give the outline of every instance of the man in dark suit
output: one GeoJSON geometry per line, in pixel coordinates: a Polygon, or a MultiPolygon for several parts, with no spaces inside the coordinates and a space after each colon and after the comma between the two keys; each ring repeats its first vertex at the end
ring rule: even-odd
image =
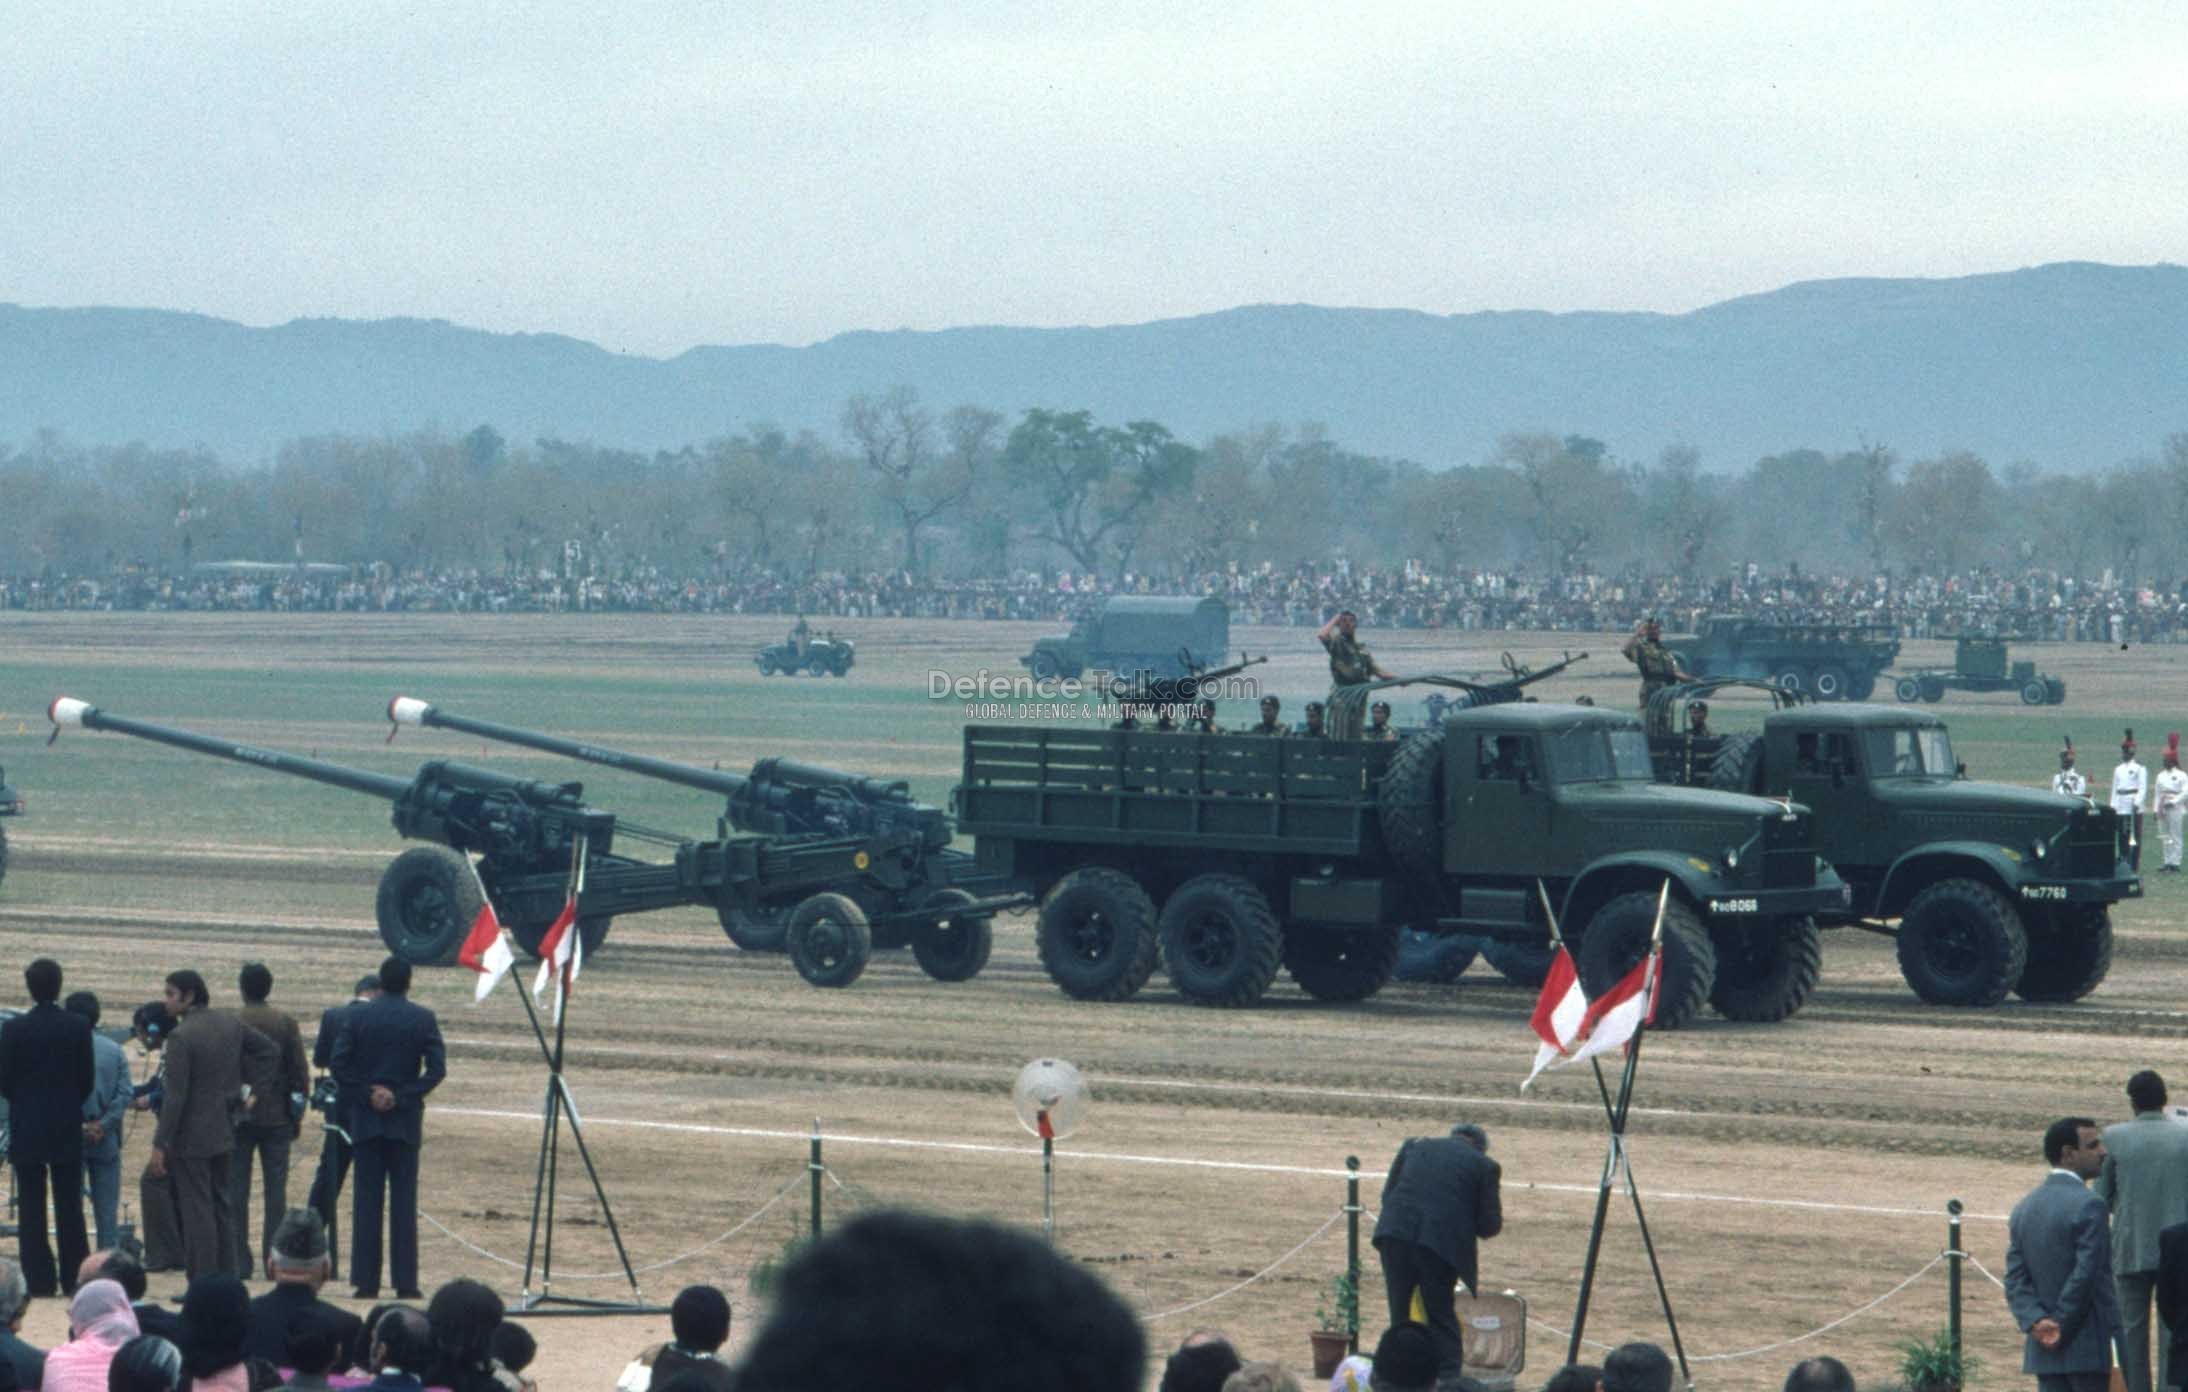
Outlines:
{"type": "Polygon", "coordinates": [[[2156,1302],[2162,1323],[2170,1333],[2169,1369],[2175,1382],[2166,1385],[2177,1386],[2188,1379],[2188,1222],[2166,1227],[2159,1235],[2159,1262],[2156,1292],[2156,1302]]]}
{"type": "Polygon", "coordinates": [[[21,1266],[32,1296],[52,1296],[63,1289],[73,1292],[76,1272],[89,1252],[82,1201],[83,1107],[95,1088],[96,1068],[90,1024],[58,1006],[63,977],[60,965],[42,957],[27,966],[24,978],[34,1004],[31,1010],[0,1025],[0,1095],[9,1103],[10,1159],[15,1168],[21,1266]],[[46,1206],[49,1180],[59,1241],[59,1266],[49,1238],[46,1206]]]}
{"type": "Polygon", "coordinates": [[[1500,1167],[1487,1157],[1488,1139],[1481,1127],[1461,1122],[1444,1138],[1412,1138],[1404,1142],[1391,1164],[1382,1189],[1380,1215],[1372,1238],[1383,1269],[1392,1325],[1408,1323],[1413,1296],[1417,1290],[1437,1344],[1440,1381],[1455,1381],[1463,1370],[1463,1336],[1455,1311],[1455,1283],[1462,1281],[1471,1293],[1478,1284],[1478,1242],[1495,1237],[1501,1230],[1500,1167]]]}
{"type": "Polygon", "coordinates": [[[286,1366],[289,1337],[297,1327],[311,1321],[325,1322],[336,1335],[343,1352],[337,1366],[343,1366],[362,1331],[361,1318],[319,1299],[319,1292],[330,1272],[324,1225],[312,1209],[290,1210],[277,1226],[268,1248],[267,1271],[276,1284],[271,1291],[251,1301],[245,1352],[277,1366],[286,1366]]]}
{"type": "Polygon", "coordinates": [[[2026,1335],[2023,1371],[2037,1376],[2040,1392],[2106,1392],[2121,1323],[2113,1278],[2106,1202],[2088,1189],[2086,1182],[2100,1173],[2106,1156],[2101,1132],[2092,1119],[2062,1118],[2047,1130],[2043,1143],[2051,1174],[2016,1205],[2010,1217],[2005,1282],[2009,1308],[2026,1335]]]}
{"type": "Polygon", "coordinates": [[[310,1074],[298,1024],[290,1015],[268,1003],[274,979],[268,967],[254,961],[243,966],[238,983],[245,1003],[237,1013],[242,1022],[273,1040],[278,1050],[277,1063],[270,1068],[245,1071],[252,1096],[247,1113],[238,1125],[230,1172],[231,1202],[235,1217],[235,1272],[247,1280],[254,1268],[249,1232],[249,1204],[254,1153],[262,1170],[264,1215],[260,1231],[259,1249],[262,1254],[287,1209],[288,1179],[291,1143],[301,1132],[302,1102],[310,1090],[310,1074]]]}
{"type": "MultiPolygon", "coordinates": [[[[323,1148],[307,1202],[325,1220],[331,1275],[337,1274],[339,1249],[337,1212],[341,1193],[352,1161],[352,1147],[347,1129],[349,1112],[362,1100],[352,1096],[337,1080],[334,1108],[322,1115],[323,1148]]],[[[377,974],[360,978],[350,1001],[323,1011],[313,1044],[312,1064],[319,1072],[332,1076],[334,1044],[360,1010],[381,994],[377,974]]]]}
{"type": "Polygon", "coordinates": [[[401,957],[389,956],[380,969],[381,996],[363,1008],[336,1039],[333,1061],[336,1078],[364,1101],[349,1114],[356,1172],[353,1207],[352,1282],[360,1299],[376,1298],[380,1280],[383,1201],[387,1210],[388,1268],[400,1299],[420,1299],[417,1269],[417,1193],[424,1099],[445,1077],[445,1048],[435,1015],[407,999],[412,967],[401,957]]]}
{"type": "Polygon", "coordinates": [[[152,1145],[148,1175],[172,1177],[182,1237],[185,1270],[192,1281],[207,1273],[231,1269],[236,1241],[228,1173],[237,1117],[241,1114],[245,1058],[258,1070],[279,1066],[276,1044],[231,1013],[210,1009],[207,985],[197,972],[183,969],[166,977],[164,1005],[179,1022],[165,1043],[165,1092],[152,1145]]]}

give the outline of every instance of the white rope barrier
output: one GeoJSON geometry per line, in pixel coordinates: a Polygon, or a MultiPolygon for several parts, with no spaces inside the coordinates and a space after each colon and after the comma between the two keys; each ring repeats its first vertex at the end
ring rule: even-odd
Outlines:
{"type": "Polygon", "coordinates": [[[1326,1234],[1332,1227],[1346,1216],[1346,1210],[1341,1207],[1310,1235],[1260,1271],[1213,1295],[1157,1314],[1143,1314],[1140,1318],[1143,1323],[1157,1323],[1204,1307],[1224,1299],[1264,1279],[1326,1234]]]}
{"type": "Polygon", "coordinates": [[[1964,1260],[2000,1290],[2005,1290],[2005,1283],[1982,1264],[1973,1254],[1962,1251],[1948,1251],[1945,1256],[1956,1256],[1964,1260]]]}
{"type": "MultiPolygon", "coordinates": [[[[755,1211],[715,1238],[676,1256],[632,1268],[630,1275],[634,1276],[652,1273],[689,1261],[738,1235],[771,1210],[794,1188],[804,1181],[805,1176],[801,1174],[792,1177],[755,1211]]],[[[466,1239],[450,1229],[429,1213],[421,1211],[419,1217],[457,1245],[479,1256],[511,1269],[524,1270],[524,1264],[492,1252],[466,1239]]],[[[626,1272],[619,1270],[597,1273],[554,1273],[554,1279],[560,1281],[587,1281],[624,1279],[626,1272]]]]}

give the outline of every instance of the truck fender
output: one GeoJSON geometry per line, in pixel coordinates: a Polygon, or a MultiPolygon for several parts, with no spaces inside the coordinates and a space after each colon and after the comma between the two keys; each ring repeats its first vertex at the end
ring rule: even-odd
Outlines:
{"type": "Polygon", "coordinates": [[[1667,851],[1618,852],[1587,864],[1566,888],[1559,905],[1560,930],[1568,934],[1584,929],[1585,923],[1575,921],[1576,910],[1591,910],[1620,892],[1633,889],[1654,889],[1667,876],[1675,884],[1674,892],[1702,912],[1712,894],[1727,893],[1714,865],[1700,858],[1667,851]]]}
{"type": "Polygon", "coordinates": [[[2024,848],[2007,848],[1995,842],[1955,840],[1928,843],[1903,854],[1890,865],[1880,887],[1875,908],[1879,917],[1893,916],[1913,894],[1902,888],[1920,878],[1937,878],[1925,874],[1929,862],[1960,861],[1959,876],[1988,880],[2018,904],[2015,888],[2031,863],[2024,848]]]}

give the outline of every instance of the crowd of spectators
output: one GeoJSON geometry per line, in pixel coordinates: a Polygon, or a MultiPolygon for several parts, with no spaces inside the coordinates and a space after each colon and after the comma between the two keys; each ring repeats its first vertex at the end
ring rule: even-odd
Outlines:
{"type": "Polygon", "coordinates": [[[0,576],[0,610],[229,610],[291,612],[624,612],[1068,622],[1109,594],[1213,594],[1228,601],[1234,623],[1316,627],[1340,609],[1353,609],[1367,628],[1604,632],[1625,630],[1640,613],[1660,613],[1669,632],[1684,632],[1713,611],[1773,615],[1798,624],[1872,624],[1914,639],[1969,632],[2047,641],[2172,642],[2188,637],[2188,577],[2134,584],[2040,570],[1929,575],[1814,575],[1749,566],[1728,573],[1540,576],[1516,572],[1435,569],[1411,562],[1395,570],[1345,564],[1245,567],[1181,574],[1022,571],[991,578],[922,578],[902,570],[793,576],[760,569],[693,577],[647,567],[581,577],[478,571],[402,571],[384,565],[200,567],[179,575],[131,567],[100,576],[0,576]]]}

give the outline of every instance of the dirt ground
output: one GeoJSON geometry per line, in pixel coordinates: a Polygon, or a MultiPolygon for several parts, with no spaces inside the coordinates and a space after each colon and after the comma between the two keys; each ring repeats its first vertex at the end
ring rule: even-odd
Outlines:
{"type": "MultiPolygon", "coordinates": [[[[1364,1005],[1321,1006],[1283,981],[1259,1009],[1231,1014],[1185,1006],[1160,977],[1125,1005],[1069,1002],[1041,974],[1026,915],[999,922],[992,965],[969,984],[932,983],[901,953],[882,955],[848,991],[808,989],[782,958],[739,954],[703,912],[625,919],[585,974],[571,1017],[569,1081],[646,1299],[665,1302],[682,1283],[710,1280],[731,1292],[740,1342],[765,1315],[746,1278],[806,1222],[806,1134],[825,1131],[827,1218],[891,1202],[1039,1225],[1039,1150],[1014,1119],[1008,1089],[1028,1059],[1059,1056],[1084,1070],[1095,1097],[1087,1125],[1059,1148],[1056,1241],[1146,1314],[1156,1357],[1195,1326],[1226,1328],[1247,1353],[1305,1369],[1312,1316],[1346,1257],[1342,1221],[1263,1274],[1340,1212],[1346,1156],[1362,1160],[1366,1205],[1397,1142],[1467,1117],[1486,1124],[1505,1174],[1506,1231],[1483,1252],[1485,1283],[1526,1295],[1534,1315],[1524,1387],[1561,1363],[1603,1157],[1602,1117],[1587,1075],[1555,1075],[1523,1099],[1531,997],[1478,966],[1456,988],[1395,985],[1364,1005]]],[[[1890,1294],[1944,1248],[1946,1200],[1966,1202],[1968,1251],[2002,1272],[2005,1212],[2042,1174],[2038,1137],[2062,1113],[2123,1117],[2122,1081],[2137,1067],[2180,1068],[2188,951],[2172,928],[2182,894],[2154,876],[2151,899],[2124,908],[2113,975],[2086,1003],[1958,1012],[1920,1006],[1899,979],[1889,940],[1848,930],[1827,935],[1824,984],[1797,1018],[1778,1027],[1704,1023],[1647,1040],[1630,1148],[1689,1355],[1722,1357],[1793,1340],[1890,1294]]],[[[10,962],[50,953],[115,1009],[155,996],[165,970],[197,966],[224,998],[242,960],[263,959],[306,1027],[382,954],[370,923],[373,883],[395,844],[382,830],[307,848],[194,837],[179,814],[171,838],[117,837],[33,817],[11,825],[16,860],[0,896],[10,962]]],[[[711,685],[780,713],[780,741],[800,738],[795,686],[762,684],[743,655],[782,624],[757,620],[4,616],[0,640],[44,670],[227,666],[279,675],[346,663],[418,662],[524,674],[552,661],[711,685]]],[[[519,1292],[545,1074],[511,988],[474,1008],[468,972],[423,971],[414,996],[441,1013],[451,1073],[429,1110],[423,1253],[427,1286],[461,1273],[519,1292]]],[[[1946,1273],[1942,1266],[1818,1339],[1694,1368],[1702,1387],[1774,1388],[1797,1356],[1830,1351],[1878,1383],[1897,1367],[1896,1345],[1944,1325],[1946,1273]]],[[[917,682],[938,661],[1010,663],[1037,625],[839,624],[861,643],[857,683],[917,682]]],[[[2178,650],[2034,649],[2075,684],[2075,718],[2091,735],[2180,683],[2178,650]]],[[[662,1316],[538,1322],[543,1387],[605,1389],[632,1351],[667,1334],[662,1316]]],[[[1588,1335],[1608,1342],[1665,1335],[1630,1210],[1614,1205],[1588,1335]]],[[[628,1295],[583,1170],[565,1162],[553,1258],[557,1294],[628,1295]]],[[[1633,684],[1608,635],[1487,635],[1532,660],[1587,646],[1599,658],[1553,693],[1625,702],[1633,684]]],[[[2018,1341],[1995,1286],[1968,1272],[1965,1327],[1986,1387],[2018,1382],[2018,1341]]],[[[1320,667],[1305,631],[1247,629],[1234,639],[1284,654],[1267,673],[1289,704],[1318,692],[1320,667]]],[[[25,787],[42,726],[12,733],[50,694],[0,687],[0,760],[25,787]]],[[[1494,662],[1483,644],[1396,634],[1377,647],[1387,665],[1416,668],[1456,646],[1468,668],[1494,662]]],[[[931,720],[893,745],[895,757],[948,771],[950,735],[931,720]]],[[[879,743],[830,761],[899,775],[879,743]]],[[[43,1302],[27,1326],[34,1343],[57,1339],[61,1311],[43,1302]]],[[[1372,1339],[1383,1299],[1370,1250],[1362,1306],[1372,1339]]],[[[291,1193],[307,1185],[317,1122],[308,1125],[291,1193]]],[[[775,750],[742,735],[716,752],[747,760],[775,750]]]]}

